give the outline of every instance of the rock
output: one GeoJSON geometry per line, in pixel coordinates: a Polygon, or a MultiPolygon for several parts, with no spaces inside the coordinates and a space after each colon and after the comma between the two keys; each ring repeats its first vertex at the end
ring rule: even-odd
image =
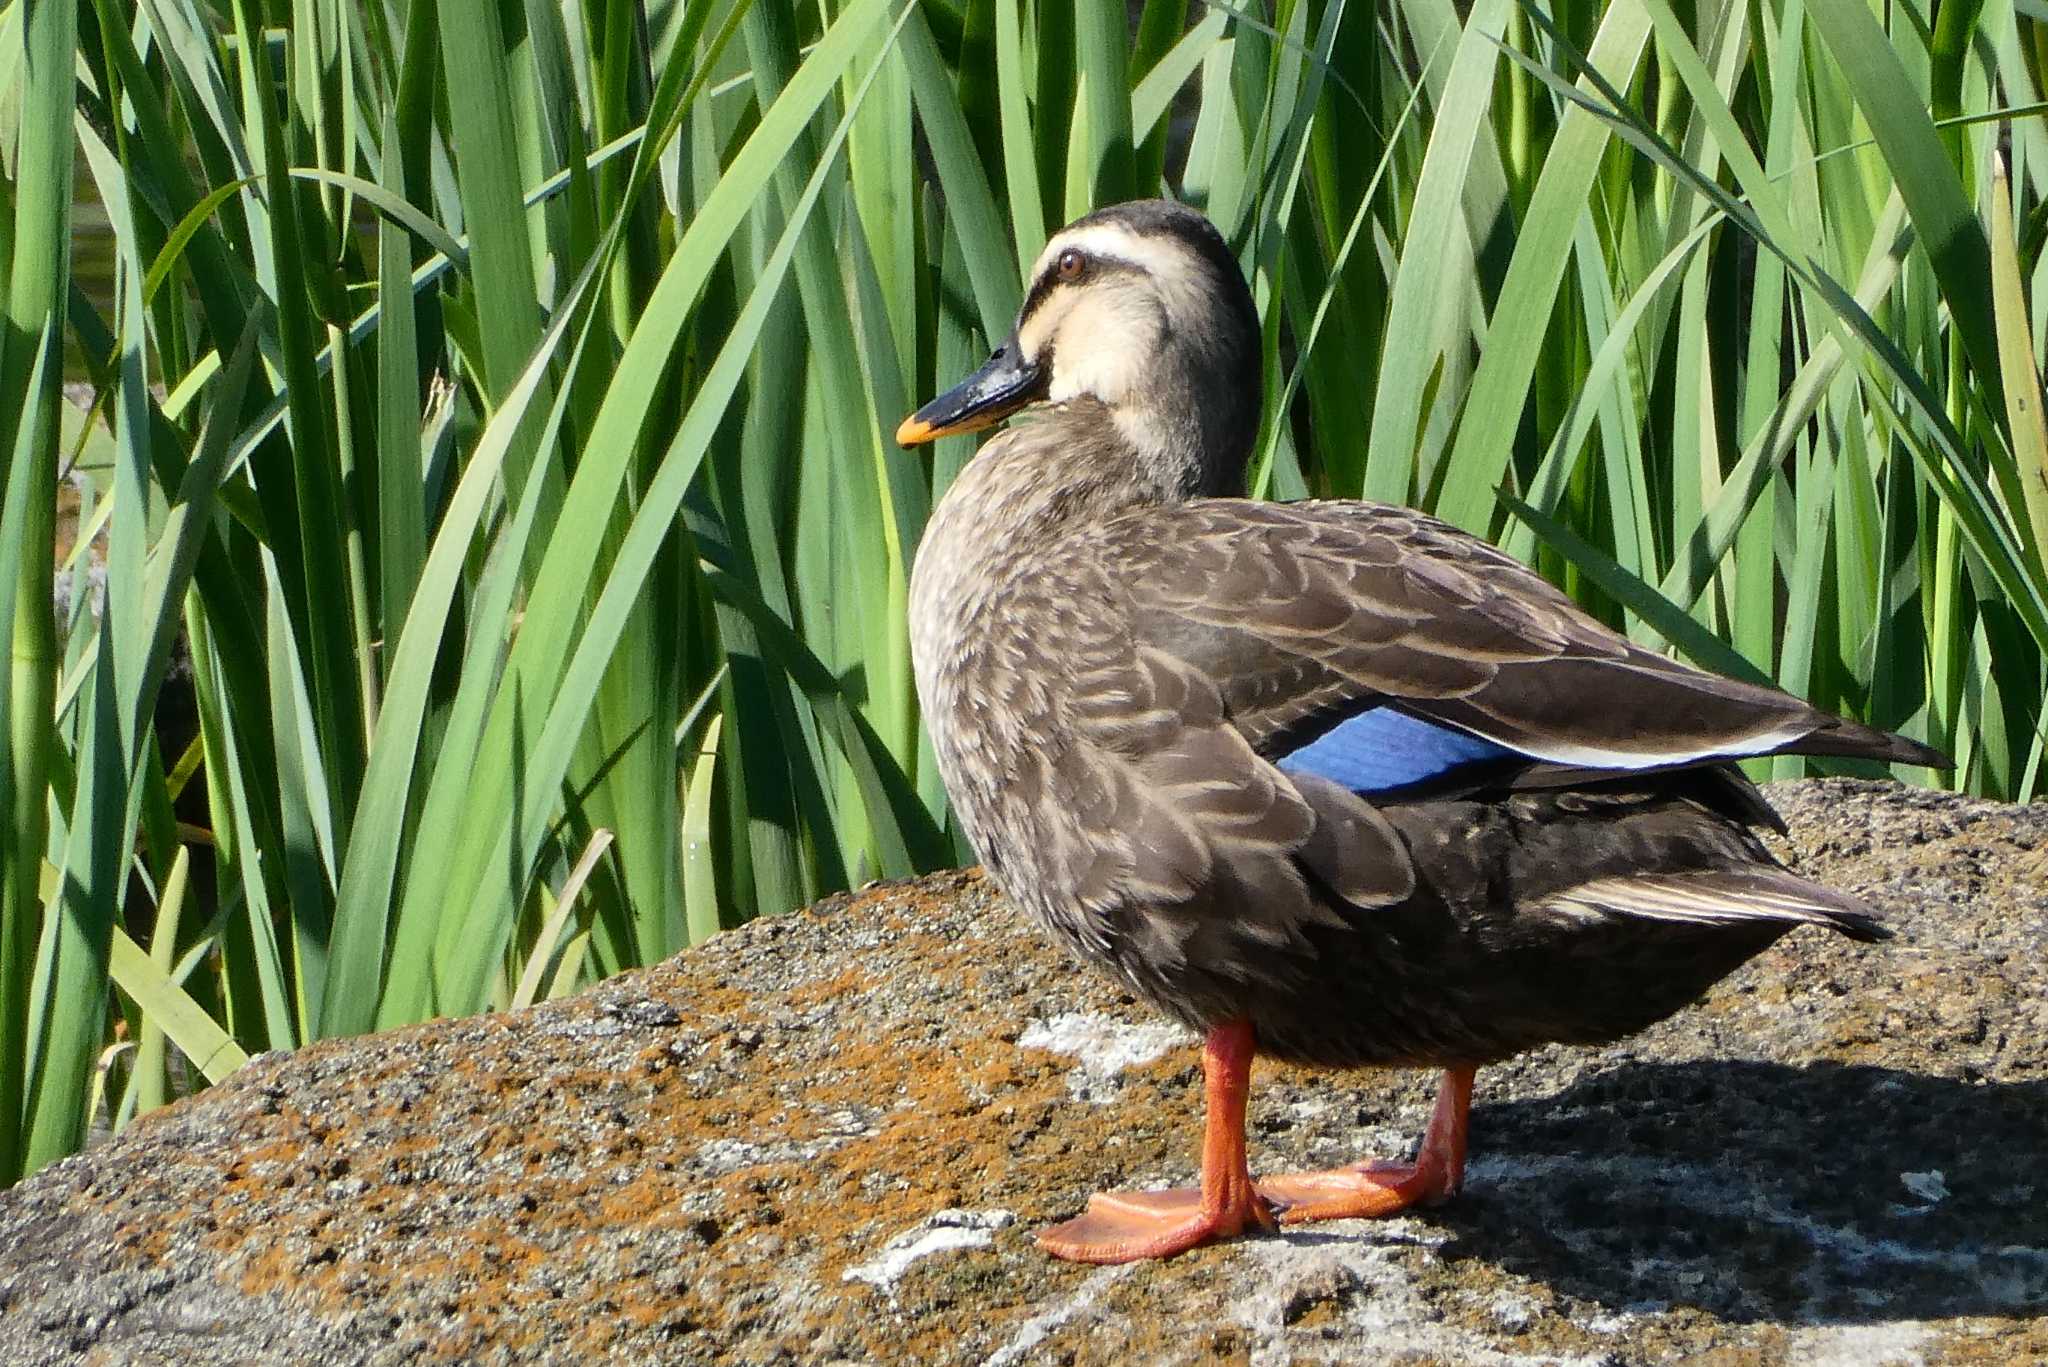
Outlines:
{"type": "MultiPolygon", "coordinates": [[[[1098,1269],[1053,1263],[1030,1240],[1101,1186],[1190,1179],[1201,1099],[1193,1050],[1159,1046],[1158,1019],[1062,957],[971,873],[878,888],[726,934],[669,962],[527,1013],[449,1021],[277,1055],[0,1195],[0,1361],[15,1362],[913,1362],[1996,1363],[2048,1360],[2048,1003],[2040,971],[2048,930],[2048,813],[1884,785],[1833,781],[1776,788],[1802,867],[1891,909],[1900,940],[1871,948],[1799,931],[1674,1020],[1609,1051],[1548,1050],[1481,1072],[1466,1194],[1416,1218],[1343,1223],[1201,1250],[1166,1263],[1098,1269]]],[[[1425,1121],[1433,1079],[1419,1074],[1327,1075],[1261,1064],[1253,1098],[1254,1166],[1334,1162],[1411,1145],[1425,1121]]]]}

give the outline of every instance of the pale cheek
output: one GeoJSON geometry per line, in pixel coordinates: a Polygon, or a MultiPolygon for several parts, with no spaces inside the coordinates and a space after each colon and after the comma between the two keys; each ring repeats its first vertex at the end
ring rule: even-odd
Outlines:
{"type": "Polygon", "coordinates": [[[1112,405],[1144,391],[1144,357],[1156,351],[1157,321],[1149,308],[1124,306],[1108,301],[1084,301],[1061,320],[1054,343],[1054,371],[1047,396],[1056,403],[1088,394],[1112,405]]]}
{"type": "Polygon", "coordinates": [[[1048,393],[1051,400],[1058,402],[1091,395],[1113,405],[1137,389],[1139,370],[1134,353],[1127,351],[1112,353],[1103,348],[1091,352],[1085,362],[1074,366],[1059,365],[1048,393]]]}

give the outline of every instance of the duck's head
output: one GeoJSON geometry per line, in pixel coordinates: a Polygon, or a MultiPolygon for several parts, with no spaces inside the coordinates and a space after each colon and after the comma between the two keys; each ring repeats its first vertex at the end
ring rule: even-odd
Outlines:
{"type": "Polygon", "coordinates": [[[1169,499],[1237,491],[1260,417],[1259,329],[1255,309],[1240,269],[1220,233],[1201,213],[1169,201],[1151,200],[1112,205],[1073,222],[1053,237],[1034,266],[1015,329],[978,371],[904,420],[896,437],[905,446],[984,428],[1033,403],[1072,404],[1092,399],[1106,409],[1139,476],[1169,499]]]}

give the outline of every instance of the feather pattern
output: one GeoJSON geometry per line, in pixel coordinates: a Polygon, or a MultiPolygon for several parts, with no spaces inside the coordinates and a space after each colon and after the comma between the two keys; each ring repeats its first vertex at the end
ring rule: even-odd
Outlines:
{"type": "Polygon", "coordinates": [[[1256,405],[1256,318],[1218,238],[1187,211],[1156,205],[1095,216],[1048,245],[1025,317],[990,365],[1053,369],[1027,419],[986,444],[933,511],[911,577],[911,630],[919,697],[957,820],[1002,886],[1086,959],[1197,1030],[1249,1019],[1263,1052],[1325,1065],[1485,1063],[1549,1041],[1610,1041],[1674,1012],[1795,925],[1818,924],[1863,939],[1881,934],[1873,911],[1781,868],[1751,830],[1776,816],[1728,760],[1793,751],[1932,765],[1943,758],[1920,744],[1827,714],[1778,691],[1713,676],[1671,661],[1610,631],[1513,558],[1423,513],[1365,502],[1258,503],[1215,495],[1240,481],[1256,405]],[[1061,321],[1105,316],[1045,273],[1075,243],[1124,245],[1115,315],[1160,318],[1135,340],[1061,321]],[[1075,375],[1115,375],[1116,393],[1076,392],[1075,375]],[[1148,272],[1171,283],[1145,304],[1148,272]],[[1175,256],[1175,233],[1200,247],[1175,256]]]}
{"type": "Polygon", "coordinates": [[[1143,510],[1093,529],[1101,554],[1122,566],[1131,583],[1138,633],[1167,641],[1247,703],[1246,721],[1266,739],[1328,708],[1356,707],[1362,700],[1397,700],[1406,712],[1561,768],[1644,769],[1797,750],[1928,762],[1927,748],[1825,713],[1778,691],[1695,671],[1626,640],[1592,619],[1519,561],[1424,514],[1360,501],[1278,505],[1219,499],[1143,510]]]}
{"type": "Polygon", "coordinates": [[[1865,905],[1778,869],[1758,868],[1652,875],[1624,875],[1595,878],[1569,888],[1546,902],[1549,909],[1583,912],[1597,917],[1622,916],[1691,925],[1728,926],[1762,921],[1822,925],[1867,942],[1889,935],[1865,905]]]}
{"type": "Polygon", "coordinates": [[[1360,504],[1156,503],[1133,497],[1102,456],[1117,435],[1080,401],[1000,437],[966,468],[929,525],[913,577],[914,655],[937,754],[965,831],[1004,887],[1086,957],[1198,1030],[1249,1014],[1267,1052],[1334,1065],[1487,1061],[1548,1041],[1612,1040],[1672,1012],[1795,924],[1818,923],[1866,938],[1878,932],[1869,909],[1781,870],[1747,828],[1769,810],[1722,758],[1793,748],[1912,758],[1918,749],[1773,692],[1696,673],[1616,637],[1518,564],[1415,512],[1360,504]],[[1477,789],[1444,793],[1423,780],[1463,776],[1477,789]],[[1570,778],[1592,755],[1613,757],[1593,778],[1570,778]]]}

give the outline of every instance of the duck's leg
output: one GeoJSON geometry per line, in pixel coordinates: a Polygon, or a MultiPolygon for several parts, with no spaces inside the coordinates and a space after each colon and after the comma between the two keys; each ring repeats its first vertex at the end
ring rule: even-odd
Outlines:
{"type": "Polygon", "coordinates": [[[1414,1163],[1361,1162],[1341,1169],[1274,1176],[1258,1183],[1259,1193],[1279,1209],[1279,1221],[1289,1224],[1333,1219],[1386,1216],[1420,1204],[1435,1204],[1455,1195],[1461,1185],[1466,1149],[1467,1122],[1474,1071],[1470,1066],[1445,1070],[1430,1123],[1414,1163]]]}
{"type": "Polygon", "coordinates": [[[1206,1113],[1200,1188],[1104,1193],[1092,1196],[1085,1214],[1044,1230],[1036,1237],[1041,1248],[1060,1258],[1091,1263],[1117,1263],[1170,1256],[1207,1242],[1232,1237],[1251,1227],[1274,1228],[1273,1214],[1252,1184],[1246,1161],[1244,1121],[1255,1035],[1249,1022],[1235,1022],[1212,1029],[1205,1042],[1203,1055],[1206,1113]]]}

